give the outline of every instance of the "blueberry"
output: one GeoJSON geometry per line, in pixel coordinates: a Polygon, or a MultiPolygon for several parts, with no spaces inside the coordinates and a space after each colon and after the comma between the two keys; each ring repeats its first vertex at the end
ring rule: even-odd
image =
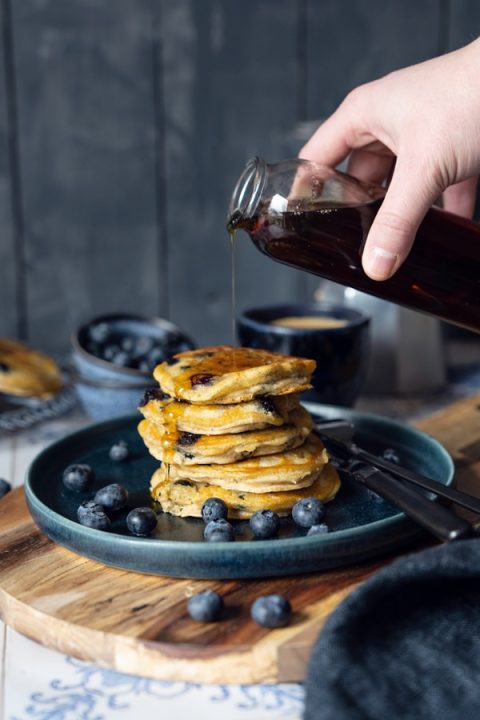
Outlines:
{"type": "Polygon", "coordinates": [[[391,448],[388,448],[384,450],[382,454],[383,458],[389,462],[400,465],[400,458],[398,454],[395,450],[391,448]]]}
{"type": "Polygon", "coordinates": [[[198,593],[189,598],[187,605],[187,609],[190,616],[195,620],[202,622],[212,622],[218,620],[224,609],[224,602],[221,596],[213,590],[207,590],[198,593]]]}
{"type": "Polygon", "coordinates": [[[129,450],[128,445],[125,441],[121,440],[113,445],[112,445],[109,451],[109,456],[111,460],[117,462],[121,462],[127,459],[129,455],[129,450]]]}
{"type": "Polygon", "coordinates": [[[104,347],[103,352],[103,358],[107,361],[112,361],[113,359],[121,350],[119,346],[114,344],[109,344],[104,347]]]}
{"type": "Polygon", "coordinates": [[[121,367],[127,367],[130,365],[131,359],[130,355],[126,352],[122,350],[117,351],[110,360],[115,365],[121,367]]]}
{"type": "Polygon", "coordinates": [[[205,501],[202,507],[202,517],[205,523],[208,523],[212,521],[227,519],[228,509],[224,501],[219,498],[211,497],[205,501]]]}
{"type": "Polygon", "coordinates": [[[12,488],[10,483],[4,479],[0,477],[0,498],[1,498],[11,491],[12,488]]]}
{"type": "Polygon", "coordinates": [[[76,491],[84,491],[90,489],[95,479],[95,473],[89,465],[85,464],[73,464],[66,468],[63,474],[63,483],[68,489],[76,491]]]}
{"type": "Polygon", "coordinates": [[[10,365],[2,361],[1,363],[0,361],[0,372],[5,373],[12,371],[10,370],[12,369],[10,365]]]}
{"type": "Polygon", "coordinates": [[[307,532],[307,536],[318,535],[320,535],[325,534],[329,532],[329,528],[327,524],[325,523],[319,523],[321,524],[316,524],[311,526],[307,532]]]}
{"type": "Polygon", "coordinates": [[[127,516],[126,521],[128,529],[133,535],[144,537],[150,535],[157,525],[157,517],[154,511],[148,507],[139,507],[130,511],[127,516]]]}
{"type": "Polygon", "coordinates": [[[300,500],[292,507],[292,516],[295,523],[302,527],[309,528],[313,525],[319,525],[324,516],[324,506],[322,502],[316,498],[312,497],[307,497],[300,500]]]}
{"type": "Polygon", "coordinates": [[[275,628],[282,627],[288,624],[291,616],[291,607],[289,601],[283,596],[277,594],[273,594],[259,597],[255,600],[251,608],[251,617],[256,623],[264,627],[271,628],[275,628]]]}
{"type": "Polygon", "coordinates": [[[205,526],[204,531],[204,539],[208,542],[229,542],[234,540],[234,530],[232,525],[225,519],[219,519],[208,522],[205,526]]]}
{"type": "Polygon", "coordinates": [[[111,523],[103,507],[99,504],[93,501],[85,501],[77,508],[77,516],[78,520],[82,525],[99,530],[107,530],[111,528],[111,523]]]}
{"type": "Polygon", "coordinates": [[[106,342],[110,334],[110,328],[107,322],[101,322],[99,324],[93,325],[88,328],[88,333],[89,337],[94,343],[101,344],[106,342]]]}
{"type": "Polygon", "coordinates": [[[254,513],[250,519],[249,523],[254,536],[260,539],[267,539],[275,537],[278,533],[280,525],[280,519],[277,513],[270,510],[261,510],[254,513]]]}
{"type": "Polygon", "coordinates": [[[154,347],[147,355],[146,359],[149,364],[151,368],[153,368],[164,361],[166,357],[165,353],[163,349],[158,347],[154,347]]]}
{"type": "Polygon", "coordinates": [[[147,336],[143,336],[136,339],[134,347],[133,353],[135,357],[143,357],[147,355],[153,348],[153,339],[147,336]]]}
{"type": "Polygon", "coordinates": [[[146,360],[141,360],[138,364],[138,369],[141,373],[148,374],[152,371],[153,368],[151,366],[146,360]]]}
{"type": "Polygon", "coordinates": [[[125,351],[126,353],[131,354],[134,349],[135,345],[135,342],[133,338],[128,336],[125,336],[120,339],[120,344],[121,350],[125,351]]]}
{"type": "Polygon", "coordinates": [[[114,483],[106,486],[97,491],[94,497],[94,501],[105,508],[106,511],[115,512],[121,510],[126,506],[128,499],[128,492],[124,487],[119,484],[114,483]]]}

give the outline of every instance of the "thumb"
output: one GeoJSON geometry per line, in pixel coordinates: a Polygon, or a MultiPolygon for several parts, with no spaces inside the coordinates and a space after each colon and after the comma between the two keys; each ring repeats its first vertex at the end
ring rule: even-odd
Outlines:
{"type": "Polygon", "coordinates": [[[398,158],[389,187],[379,211],[371,227],[363,250],[362,263],[366,274],[374,280],[386,280],[394,274],[405,260],[412,246],[418,228],[426,213],[442,190],[430,175],[421,171],[416,161],[403,161],[398,158]]]}

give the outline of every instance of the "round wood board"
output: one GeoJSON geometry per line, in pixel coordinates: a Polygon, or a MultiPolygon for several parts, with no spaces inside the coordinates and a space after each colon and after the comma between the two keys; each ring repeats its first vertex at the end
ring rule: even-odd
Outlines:
{"type": "Polygon", "coordinates": [[[103,565],[73,553],[49,540],[35,525],[26,506],[21,487],[6,495],[0,502],[0,611],[5,623],[34,640],[72,656],[123,672],[161,679],[207,683],[268,683],[302,681],[313,644],[326,617],[355,586],[384,564],[384,560],[317,574],[261,580],[186,580],[140,574],[103,565]],[[250,618],[250,606],[257,596],[275,592],[286,595],[293,606],[292,624],[282,629],[266,630],[256,625],[250,618]],[[226,612],[222,621],[209,624],[196,623],[187,615],[186,602],[189,596],[206,588],[216,589],[224,597],[226,612]]]}

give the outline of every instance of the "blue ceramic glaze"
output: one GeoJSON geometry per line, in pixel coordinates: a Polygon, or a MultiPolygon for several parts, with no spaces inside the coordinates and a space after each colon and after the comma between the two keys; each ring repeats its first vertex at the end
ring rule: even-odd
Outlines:
{"type": "Polygon", "coordinates": [[[193,341],[172,323],[162,318],[145,318],[135,315],[113,314],[99,317],[80,327],[72,336],[72,362],[74,369],[74,383],[77,394],[82,405],[89,416],[97,420],[103,420],[133,412],[138,405],[146,388],[156,385],[152,376],[131,368],[118,366],[93,355],[86,350],[88,331],[90,325],[107,322],[113,331],[126,334],[134,338],[147,337],[154,339],[159,346],[177,339],[179,350],[193,349],[194,345],[193,341]]]}
{"type": "Polygon", "coordinates": [[[246,310],[239,316],[237,325],[240,344],[244,346],[264,349],[285,354],[314,359],[317,364],[312,379],[313,389],[303,396],[306,400],[328,404],[351,406],[359,394],[366,375],[369,355],[369,319],[365,314],[346,306],[327,303],[313,303],[300,305],[286,304],[246,310]],[[289,316],[310,316],[312,315],[338,319],[346,321],[344,326],[330,328],[293,328],[270,324],[273,320],[289,316]]]}
{"type": "MultiPolygon", "coordinates": [[[[327,505],[326,521],[330,528],[329,534],[306,537],[306,530],[295,526],[290,518],[282,518],[279,538],[270,540],[253,540],[248,521],[235,521],[236,541],[228,543],[208,543],[203,540],[203,522],[199,519],[175,517],[159,510],[157,529],[151,538],[137,538],[129,535],[125,523],[125,515],[131,508],[149,504],[149,480],[158,464],[147,452],[136,430],[137,416],[127,416],[88,427],[55,443],[41,453],[31,465],[25,483],[25,494],[30,511],[37,524],[52,540],[78,553],[103,563],[144,573],[193,578],[238,578],[289,575],[317,571],[357,562],[388,553],[405,546],[420,537],[422,531],[402,513],[385,501],[373,498],[363,486],[345,481],[336,498],[327,505]],[[76,510],[81,501],[91,498],[99,488],[114,482],[124,485],[130,492],[129,507],[113,519],[111,533],[85,528],[76,521],[76,510]],[[67,464],[85,462],[91,465],[97,475],[94,487],[88,493],[75,493],[63,487],[62,474],[67,464]],[[108,458],[110,446],[120,440],[126,440],[132,453],[126,462],[114,463],[108,458]]],[[[356,425],[355,440],[373,452],[380,452],[387,447],[395,449],[406,466],[447,485],[453,482],[454,468],[451,457],[439,443],[418,430],[378,416],[342,409],[341,415],[356,425]]],[[[339,418],[339,408],[310,404],[307,409],[324,418],[339,418]]]]}

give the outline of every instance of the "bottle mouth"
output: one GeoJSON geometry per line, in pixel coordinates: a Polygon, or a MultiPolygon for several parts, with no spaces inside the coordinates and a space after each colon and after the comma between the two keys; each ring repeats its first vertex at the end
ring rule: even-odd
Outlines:
{"type": "Polygon", "coordinates": [[[235,186],[229,206],[228,217],[228,225],[236,225],[241,221],[252,217],[258,205],[264,189],[266,180],[266,163],[262,158],[255,156],[248,161],[235,186]]]}

